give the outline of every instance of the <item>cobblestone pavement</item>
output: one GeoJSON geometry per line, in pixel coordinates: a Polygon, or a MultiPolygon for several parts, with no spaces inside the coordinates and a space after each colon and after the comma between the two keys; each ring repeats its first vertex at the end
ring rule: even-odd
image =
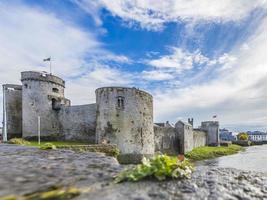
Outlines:
{"type": "Polygon", "coordinates": [[[267,199],[267,174],[253,172],[249,172],[226,168],[220,168],[209,166],[198,166],[191,179],[187,180],[174,180],[159,182],[151,180],[134,183],[113,184],[113,176],[124,168],[114,158],[105,156],[98,153],[76,153],[72,151],[62,150],[41,150],[34,148],[12,145],[0,144],[0,197],[12,194],[21,196],[29,192],[44,191],[53,186],[74,186],[83,190],[82,194],[74,199],[106,200],[107,199],[131,199],[135,200],[156,199],[267,199]]]}

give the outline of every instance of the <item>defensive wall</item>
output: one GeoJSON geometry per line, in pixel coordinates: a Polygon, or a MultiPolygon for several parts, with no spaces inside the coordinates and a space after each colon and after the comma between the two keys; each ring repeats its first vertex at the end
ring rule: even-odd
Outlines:
{"type": "Polygon", "coordinates": [[[8,136],[7,140],[8,139],[15,137],[22,137],[22,85],[6,84],[4,85],[3,86],[3,115],[3,119],[5,123],[3,123],[3,133],[5,130],[10,134],[6,135],[8,136]]]}
{"type": "Polygon", "coordinates": [[[95,143],[95,139],[96,135],[95,136],[96,118],[96,104],[86,104],[88,105],[66,106],[62,106],[59,112],[60,131],[64,136],[64,140],[77,141],[86,141],[89,143],[95,143]]]}
{"type": "Polygon", "coordinates": [[[154,124],[155,145],[155,152],[160,152],[164,154],[173,155],[178,155],[180,147],[180,137],[179,133],[175,128],[171,126],[167,126],[158,124],[154,124]]]}
{"type": "Polygon", "coordinates": [[[105,87],[96,89],[96,103],[83,105],[71,106],[71,101],[64,97],[65,81],[54,75],[45,72],[27,71],[21,73],[21,79],[22,85],[15,85],[9,84],[3,85],[3,110],[3,128],[9,138],[16,137],[21,137],[29,139],[36,139],[38,131],[38,118],[40,117],[40,124],[41,138],[49,140],[60,140],[85,141],[89,143],[106,144],[116,144],[120,150],[121,161],[130,163],[139,162],[143,156],[152,156],[156,152],[160,152],[172,155],[183,154],[191,150],[196,147],[208,145],[219,145],[219,123],[212,121],[202,122],[200,129],[193,129],[193,119],[189,119],[188,122],[178,121],[174,126],[169,123],[153,123],[153,97],[148,93],[137,88],[121,87],[105,87]]]}
{"type": "MultiPolygon", "coordinates": [[[[208,135],[207,126],[201,127],[197,129],[193,129],[193,122],[191,118],[187,123],[182,121],[178,121],[174,126],[170,125],[168,122],[164,123],[154,123],[155,145],[155,152],[159,152],[164,153],[171,155],[183,154],[190,151],[194,148],[208,145],[208,139],[209,141],[208,135]]],[[[214,123],[213,126],[218,125],[219,127],[219,123],[214,123]]],[[[217,129],[212,129],[209,131],[216,130],[217,129]]],[[[204,122],[205,126],[208,123],[204,122]]],[[[212,135],[211,131],[209,135],[212,135]]],[[[214,132],[215,135],[218,132],[214,132]]],[[[219,144],[217,140],[217,145],[219,144]]]]}

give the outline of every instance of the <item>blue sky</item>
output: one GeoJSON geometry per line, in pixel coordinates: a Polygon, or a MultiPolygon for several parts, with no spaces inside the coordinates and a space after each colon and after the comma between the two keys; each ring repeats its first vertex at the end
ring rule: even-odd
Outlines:
{"type": "Polygon", "coordinates": [[[190,1],[182,0],[167,0],[163,1],[141,0],[53,0],[1,0],[0,5],[0,83],[19,83],[20,70],[49,70],[47,65],[42,62],[43,58],[52,56],[53,64],[53,73],[65,79],[67,84],[66,91],[66,96],[71,99],[73,104],[91,103],[95,101],[94,91],[97,87],[106,86],[134,86],[148,91],[154,95],[154,101],[155,121],[170,121],[174,123],[180,119],[185,120],[189,117],[194,117],[197,125],[202,121],[211,119],[212,115],[217,115],[222,127],[229,128],[234,131],[249,130],[267,130],[267,97],[266,93],[267,63],[267,0],[194,0],[190,1]]]}

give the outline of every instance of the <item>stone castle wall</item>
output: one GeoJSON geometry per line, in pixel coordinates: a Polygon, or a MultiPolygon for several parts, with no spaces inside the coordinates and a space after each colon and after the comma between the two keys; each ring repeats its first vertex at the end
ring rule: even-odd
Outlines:
{"type": "Polygon", "coordinates": [[[177,130],[173,127],[164,127],[156,125],[154,125],[155,143],[155,152],[161,152],[165,154],[174,155],[178,155],[180,151],[179,147],[180,145],[180,136],[177,130]]]}
{"type": "Polygon", "coordinates": [[[207,131],[207,145],[215,146],[219,145],[219,122],[217,121],[205,121],[207,122],[202,122],[201,125],[201,130],[205,131],[206,133],[207,131]]]}
{"type": "MultiPolygon", "coordinates": [[[[4,116],[3,117],[4,120],[6,120],[7,127],[7,133],[8,139],[16,137],[22,137],[22,86],[20,85],[6,84],[7,85],[3,85],[3,95],[5,99],[4,100],[4,110],[6,110],[6,112],[3,112],[4,116]],[[6,117],[5,114],[6,113],[6,117]]],[[[5,125],[2,127],[5,128],[5,125]]]]}
{"type": "Polygon", "coordinates": [[[194,145],[193,139],[194,141],[193,134],[193,129],[192,125],[181,121],[178,121],[175,125],[176,130],[177,130],[180,135],[180,152],[181,154],[185,154],[187,152],[192,150],[193,148],[193,143],[194,145]]]}
{"type": "Polygon", "coordinates": [[[175,127],[170,126],[164,127],[165,126],[154,125],[155,142],[155,151],[158,152],[158,151],[171,155],[177,155],[181,153],[183,154],[197,147],[206,146],[207,144],[207,132],[204,131],[200,129],[193,129],[191,125],[192,124],[185,123],[180,121],[176,123],[175,127]]]}
{"type": "Polygon", "coordinates": [[[48,139],[84,141],[91,143],[107,143],[116,144],[120,150],[122,161],[126,163],[131,163],[138,162],[144,156],[150,156],[158,151],[172,155],[183,154],[199,146],[212,145],[219,145],[219,123],[213,121],[203,122],[200,129],[193,129],[193,119],[190,119],[191,124],[180,121],[177,122],[174,128],[169,122],[153,124],[153,98],[149,93],[135,88],[117,87],[107,87],[96,89],[96,103],[87,105],[71,106],[70,101],[64,97],[65,82],[56,76],[42,72],[27,71],[21,73],[22,86],[18,85],[3,85],[5,101],[4,105],[7,111],[3,118],[7,125],[8,137],[20,137],[29,138],[37,137],[38,129],[38,115],[41,119],[41,137],[48,139]]]}
{"type": "Polygon", "coordinates": [[[193,148],[201,147],[202,146],[206,146],[207,144],[207,133],[204,131],[199,130],[201,129],[194,129],[193,132],[193,148]]]}
{"type": "Polygon", "coordinates": [[[96,90],[97,115],[96,124],[96,139],[97,143],[110,143],[117,144],[123,156],[124,155],[132,154],[139,155],[153,155],[155,150],[154,145],[153,116],[153,97],[149,94],[143,91],[134,88],[114,87],[108,87],[104,88],[100,88],[96,90]]]}
{"type": "Polygon", "coordinates": [[[61,128],[60,132],[64,135],[64,139],[66,140],[77,141],[88,141],[88,143],[95,143],[95,139],[96,135],[95,136],[96,120],[96,104],[87,104],[89,105],[67,106],[63,106],[60,111],[59,114],[59,119],[61,128]]]}

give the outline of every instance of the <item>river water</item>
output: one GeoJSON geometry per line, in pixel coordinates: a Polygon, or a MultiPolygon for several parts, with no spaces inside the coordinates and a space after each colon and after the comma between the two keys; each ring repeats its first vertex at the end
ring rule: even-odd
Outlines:
{"type": "Polygon", "coordinates": [[[267,172],[267,145],[258,145],[260,146],[255,146],[247,147],[245,151],[240,153],[228,156],[225,156],[215,159],[199,162],[200,165],[205,165],[221,167],[226,168],[234,168],[242,170],[250,171],[263,172],[267,172]]]}

